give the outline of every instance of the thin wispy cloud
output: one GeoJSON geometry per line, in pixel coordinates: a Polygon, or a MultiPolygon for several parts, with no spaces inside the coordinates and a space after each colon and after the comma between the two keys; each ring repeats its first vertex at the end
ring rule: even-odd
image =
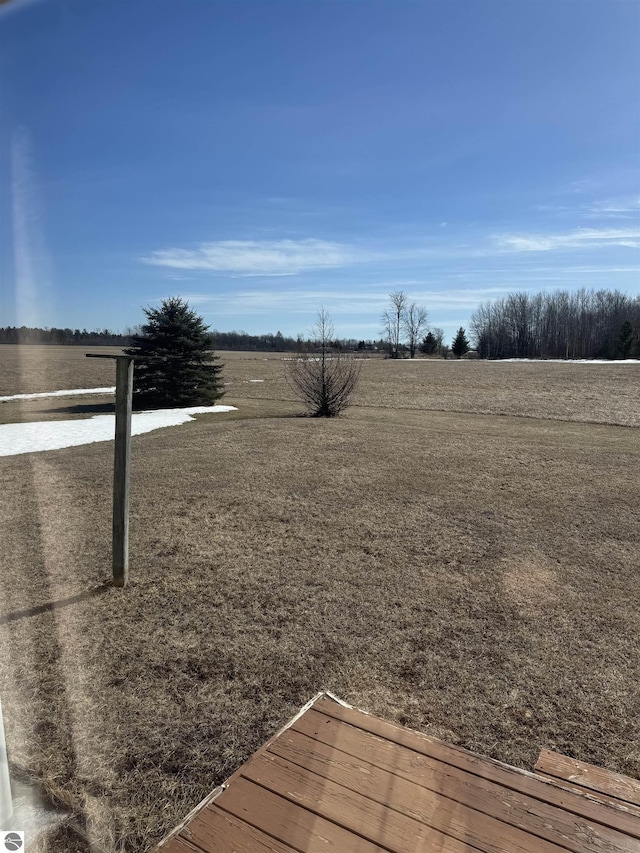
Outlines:
{"type": "Polygon", "coordinates": [[[458,327],[482,303],[518,290],[537,291],[547,288],[608,285],[612,272],[631,279],[639,267],[622,246],[640,246],[640,227],[594,227],[557,229],[546,233],[519,232],[492,234],[488,228],[447,228],[437,221],[427,228],[399,234],[347,233],[342,240],[282,237],[209,241],[190,248],[159,250],[140,260],[163,272],[163,279],[184,283],[180,293],[215,329],[279,329],[290,335],[311,327],[318,308],[325,305],[345,335],[379,336],[381,315],[388,306],[390,292],[400,289],[428,310],[433,325],[458,327]]]}
{"type": "Polygon", "coordinates": [[[584,178],[571,182],[569,190],[573,193],[581,193],[590,191],[597,187],[597,183],[594,179],[590,178],[584,178]]]}
{"type": "MultiPolygon", "coordinates": [[[[325,288],[320,290],[296,288],[281,291],[265,290],[248,290],[234,293],[231,297],[227,294],[187,293],[182,295],[191,305],[198,306],[206,315],[208,307],[217,316],[244,314],[263,314],[273,312],[289,315],[310,315],[322,304],[337,315],[346,314],[371,317],[377,322],[382,313],[388,306],[391,286],[376,289],[366,288],[356,289],[346,292],[342,289],[325,288]]],[[[506,295],[513,287],[451,288],[429,291],[422,282],[422,287],[411,289],[411,299],[425,305],[431,310],[438,308],[458,308],[471,310],[476,308],[480,301],[506,295]]]]}
{"type": "Polygon", "coordinates": [[[610,197],[591,200],[587,202],[575,203],[549,203],[533,205],[533,209],[548,216],[565,219],[600,221],[618,221],[623,222],[631,220],[636,222],[640,222],[640,197],[634,196],[627,196],[623,197],[610,197]]]}
{"type": "Polygon", "coordinates": [[[494,244],[500,251],[511,252],[534,252],[581,248],[601,248],[611,246],[618,246],[634,248],[640,247],[640,228],[628,228],[624,229],[580,229],[564,234],[498,234],[493,237],[494,244]]]}
{"type": "Polygon", "coordinates": [[[633,219],[637,220],[640,216],[640,198],[634,198],[610,199],[607,200],[594,202],[585,206],[585,214],[586,218],[599,219],[633,219]]]}
{"type": "Polygon", "coordinates": [[[317,239],[304,239],[298,240],[282,239],[253,241],[245,240],[228,240],[203,243],[193,250],[176,248],[155,251],[140,260],[146,264],[184,270],[201,270],[250,276],[286,276],[312,270],[343,267],[374,259],[371,254],[349,245],[317,239]]]}
{"type": "Polygon", "coordinates": [[[413,242],[396,243],[375,241],[375,249],[370,248],[374,243],[373,237],[365,241],[339,242],[313,238],[258,240],[228,240],[203,243],[193,249],[176,248],[159,250],[138,259],[141,263],[170,270],[172,279],[178,274],[208,272],[223,274],[233,278],[294,276],[321,270],[346,270],[357,265],[375,264],[379,268],[383,265],[394,265],[396,269],[440,261],[459,262],[462,258],[476,259],[496,254],[539,252],[566,249],[605,248],[614,246],[637,248],[640,244],[640,227],[611,229],[583,228],[560,234],[508,233],[489,235],[476,234],[467,242],[450,239],[442,222],[437,231],[413,242]]]}

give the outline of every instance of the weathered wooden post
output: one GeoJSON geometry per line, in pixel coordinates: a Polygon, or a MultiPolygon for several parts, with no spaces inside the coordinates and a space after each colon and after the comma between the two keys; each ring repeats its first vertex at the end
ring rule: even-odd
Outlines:
{"type": "Polygon", "coordinates": [[[133,357],[124,355],[86,354],[87,357],[116,359],[115,443],[114,456],[112,540],[112,558],[113,580],[115,586],[124,587],[128,579],[129,487],[129,478],[134,361],[133,357]]]}
{"type": "Polygon", "coordinates": [[[133,358],[124,356],[117,358],[115,425],[114,475],[113,490],[113,545],[112,560],[114,585],[123,587],[128,579],[129,488],[133,376],[134,367],[133,358]]]}

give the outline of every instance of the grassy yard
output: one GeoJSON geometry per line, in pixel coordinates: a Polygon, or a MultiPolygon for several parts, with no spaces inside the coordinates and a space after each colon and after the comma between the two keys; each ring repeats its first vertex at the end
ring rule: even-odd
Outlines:
{"type": "MultiPolygon", "coordinates": [[[[327,422],[302,418],[284,379],[282,357],[224,353],[226,398],[239,412],[198,418],[194,423],[133,438],[131,584],[125,591],[110,588],[110,484],[113,447],[108,443],[0,459],[2,481],[0,595],[0,687],[12,767],[41,783],[51,798],[71,809],[96,850],[145,851],[322,687],[369,711],[522,767],[532,768],[541,746],[640,777],[640,599],[639,582],[640,365],[559,365],[367,361],[356,403],[344,418],[327,422]]],[[[68,349],[49,358],[43,348],[0,348],[6,368],[0,394],[113,384],[112,368],[68,349]],[[33,362],[47,363],[45,388],[33,362]]],[[[86,415],[106,400],[83,398],[0,404],[0,421],[86,415]]],[[[87,850],[87,844],[65,829],[49,840],[51,851],[87,850]]]]}

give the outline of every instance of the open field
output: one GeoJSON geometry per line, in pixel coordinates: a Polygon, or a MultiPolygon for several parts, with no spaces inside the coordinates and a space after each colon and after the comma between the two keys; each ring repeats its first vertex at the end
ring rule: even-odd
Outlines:
{"type": "Polygon", "coordinates": [[[120,354],[123,350],[113,347],[38,346],[0,345],[0,364],[2,368],[2,377],[0,381],[0,396],[21,393],[35,393],[53,390],[110,386],[115,384],[115,368],[112,362],[99,359],[87,359],[85,354],[89,352],[107,354],[120,354]]]}
{"type": "MultiPolygon", "coordinates": [[[[374,357],[364,360],[360,386],[354,400],[356,406],[365,407],[507,415],[635,426],[640,426],[640,364],[577,364],[426,360],[422,359],[393,361],[374,357]]],[[[115,384],[115,366],[109,361],[85,358],[85,348],[0,346],[0,396],[63,389],[103,387],[115,384]]],[[[222,352],[228,400],[249,399],[270,404],[276,401],[296,404],[294,395],[285,380],[286,354],[222,352]]],[[[83,416],[102,411],[108,406],[108,397],[76,398],[71,399],[35,400],[0,404],[0,423],[16,420],[43,420],[50,417],[83,416]]],[[[94,347],[91,352],[118,353],[118,349],[94,347]]]]}
{"type": "MultiPolygon", "coordinates": [[[[239,411],[133,438],[131,584],[125,591],[109,588],[111,443],[0,459],[4,497],[0,511],[0,686],[12,768],[39,780],[52,798],[71,808],[97,850],[145,851],[323,686],[366,710],[529,769],[543,746],[640,777],[640,586],[637,581],[640,546],[640,365],[559,365],[368,361],[355,405],[343,419],[324,421],[294,417],[300,410],[284,380],[282,356],[223,354],[226,398],[239,411]]],[[[41,386],[26,347],[19,376],[31,376],[32,385],[15,385],[6,369],[0,394],[111,385],[112,367],[79,357],[70,373],[62,356],[47,368],[49,385],[41,386]]],[[[105,399],[85,398],[0,404],[0,421],[84,415],[105,399]]],[[[87,850],[87,845],[62,832],[51,841],[51,850],[87,850]]],[[[2,347],[3,366],[13,348],[2,347]]]]}

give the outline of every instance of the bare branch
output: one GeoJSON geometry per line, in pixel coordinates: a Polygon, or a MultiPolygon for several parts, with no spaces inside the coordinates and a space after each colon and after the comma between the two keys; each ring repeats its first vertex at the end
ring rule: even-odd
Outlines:
{"type": "Polygon", "coordinates": [[[398,357],[402,329],[406,314],[408,302],[408,296],[402,291],[397,291],[389,294],[390,303],[390,308],[384,312],[381,319],[382,327],[382,334],[389,346],[391,357],[398,357]]]}
{"type": "Polygon", "coordinates": [[[426,331],[428,324],[428,317],[426,309],[412,302],[405,311],[403,321],[403,325],[408,341],[410,353],[410,357],[414,358],[417,347],[422,333],[426,331]]]}
{"type": "Polygon", "coordinates": [[[298,353],[296,357],[287,363],[286,375],[289,386],[303,402],[313,417],[334,417],[346,409],[359,380],[362,363],[333,346],[334,328],[329,314],[325,309],[321,308],[311,334],[316,349],[316,353],[298,353]]]}

